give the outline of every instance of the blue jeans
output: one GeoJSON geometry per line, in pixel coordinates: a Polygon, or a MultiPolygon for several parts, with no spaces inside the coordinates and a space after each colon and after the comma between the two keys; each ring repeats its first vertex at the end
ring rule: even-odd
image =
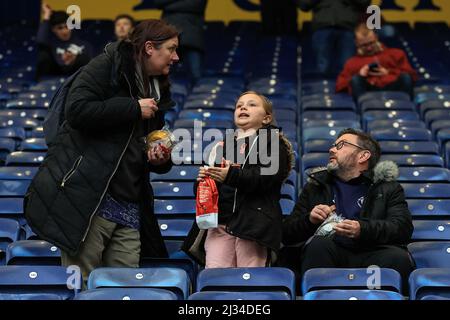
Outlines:
{"type": "Polygon", "coordinates": [[[369,91],[401,91],[406,92],[413,100],[413,83],[412,79],[410,75],[406,73],[402,73],[395,82],[393,82],[383,87],[377,87],[372,85],[367,82],[366,78],[358,75],[353,76],[351,80],[351,84],[353,99],[357,102],[359,96],[369,91]]]}
{"type": "Polygon", "coordinates": [[[312,36],[312,47],[315,58],[316,56],[315,63],[316,71],[325,76],[335,76],[341,71],[346,61],[355,54],[354,35],[352,31],[350,30],[339,28],[323,28],[314,32],[312,36]]]}

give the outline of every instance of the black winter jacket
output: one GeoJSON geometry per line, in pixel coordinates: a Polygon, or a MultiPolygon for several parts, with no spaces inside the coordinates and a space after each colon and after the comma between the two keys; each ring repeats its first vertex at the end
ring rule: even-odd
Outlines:
{"type": "MultiPolygon", "coordinates": [[[[127,42],[116,42],[106,46],[104,53],[93,59],[81,72],[74,81],[68,94],[65,107],[66,120],[59,130],[55,142],[50,146],[46,156],[31,184],[24,199],[24,212],[29,225],[39,237],[52,243],[72,255],[76,254],[89,229],[91,221],[102,200],[128,146],[137,122],[142,121],[140,108],[137,98],[137,89],[134,78],[135,67],[131,45],[127,42]]],[[[163,257],[167,254],[153,210],[153,195],[149,179],[145,179],[140,205],[141,211],[141,255],[163,257]]],[[[157,111],[155,118],[150,119],[146,125],[149,132],[163,127],[164,121],[164,113],[157,111]]],[[[161,98],[158,105],[162,108],[173,106],[168,87],[161,86],[161,98]]],[[[142,175],[148,177],[150,171],[164,173],[170,170],[172,164],[170,160],[167,164],[157,167],[146,165],[142,175]]]]}
{"type": "MultiPolygon", "coordinates": [[[[277,134],[279,148],[275,151],[279,165],[277,173],[264,175],[261,170],[270,166],[262,157],[271,147],[271,138],[266,145],[257,142],[254,149],[249,152],[249,159],[257,159],[257,163],[253,164],[246,163],[244,168],[231,167],[223,184],[236,189],[235,204],[235,210],[226,225],[226,230],[229,234],[243,239],[252,240],[269,249],[272,255],[271,260],[274,261],[281,244],[281,233],[282,211],[279,203],[282,185],[289,172],[289,156],[287,147],[277,134]]],[[[204,242],[206,237],[206,230],[199,230],[195,222],[183,246],[183,250],[201,264],[205,264],[204,242]]],[[[271,126],[259,130],[258,133],[261,137],[260,131],[275,128],[271,126]]],[[[219,201],[222,185],[218,183],[219,201]]]]}
{"type": "Polygon", "coordinates": [[[370,0],[296,0],[299,6],[302,11],[313,11],[312,27],[314,31],[323,28],[329,27],[333,28],[338,27],[348,29],[352,31],[361,20],[371,2],[370,0]]]}
{"type": "Polygon", "coordinates": [[[154,0],[155,5],[159,8],[163,10],[162,19],[175,26],[181,31],[180,38],[180,47],[186,47],[204,51],[205,43],[203,33],[205,8],[207,4],[207,0],[154,0]]]}
{"type": "MultiPolygon", "coordinates": [[[[361,211],[359,220],[361,228],[360,238],[355,240],[357,244],[367,248],[378,245],[393,245],[404,246],[410,241],[413,231],[412,218],[405,199],[403,188],[395,180],[398,175],[398,169],[395,163],[388,161],[384,161],[377,164],[373,171],[364,173],[364,177],[369,180],[370,186],[361,211]]],[[[310,174],[310,180],[306,185],[301,193],[292,213],[283,222],[283,243],[287,245],[295,245],[303,242],[313,235],[319,225],[312,224],[309,220],[309,216],[312,209],[318,204],[332,205],[333,193],[331,184],[333,177],[326,169],[321,169],[310,174]]]]}

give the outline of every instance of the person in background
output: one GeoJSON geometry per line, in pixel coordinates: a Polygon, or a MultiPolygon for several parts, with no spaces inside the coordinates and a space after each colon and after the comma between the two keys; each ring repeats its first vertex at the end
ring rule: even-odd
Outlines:
{"type": "Polygon", "coordinates": [[[205,50],[204,29],[204,19],[207,0],[154,0],[154,4],[162,11],[162,19],[175,26],[181,31],[180,40],[180,58],[182,63],[187,65],[190,77],[194,84],[201,78],[203,69],[205,50]]]}
{"type": "Polygon", "coordinates": [[[371,2],[371,0],[297,0],[298,5],[302,11],[312,11],[312,28],[313,32],[312,37],[312,41],[313,53],[315,57],[315,70],[319,76],[334,77],[338,74],[345,62],[349,58],[354,54],[355,50],[353,39],[353,30],[360,21],[361,17],[371,2]]]}
{"type": "Polygon", "coordinates": [[[66,22],[69,17],[67,13],[63,11],[52,11],[51,7],[44,2],[42,5],[43,16],[43,20],[40,24],[36,41],[38,45],[38,58],[36,75],[38,80],[45,75],[67,76],[73,73],[89,62],[92,57],[92,48],[89,43],[78,38],[73,31],[69,29],[66,22]]]}
{"type": "Polygon", "coordinates": [[[357,54],[349,59],[342,70],[337,79],[336,86],[336,92],[347,92],[353,95],[354,100],[357,101],[358,97],[368,91],[378,91],[382,90],[399,91],[403,91],[409,94],[412,100],[413,94],[413,87],[414,83],[417,79],[417,74],[410,64],[404,51],[400,49],[392,48],[387,47],[378,40],[378,36],[374,31],[367,28],[365,24],[360,24],[355,30],[355,43],[357,47],[357,54]]]}
{"type": "Polygon", "coordinates": [[[296,35],[298,26],[297,23],[297,6],[295,0],[285,0],[281,1],[277,0],[260,0],[261,10],[261,17],[263,32],[263,34],[268,35],[296,35]]]}
{"type": "Polygon", "coordinates": [[[115,35],[117,40],[126,40],[134,29],[135,23],[134,19],[129,15],[125,14],[121,14],[116,17],[114,21],[114,29],[115,35]]]}

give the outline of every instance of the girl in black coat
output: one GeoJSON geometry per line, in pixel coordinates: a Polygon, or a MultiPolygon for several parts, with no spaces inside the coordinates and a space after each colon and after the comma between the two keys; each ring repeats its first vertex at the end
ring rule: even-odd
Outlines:
{"type": "Polygon", "coordinates": [[[218,216],[218,227],[207,230],[199,230],[195,223],[184,245],[183,249],[200,263],[205,264],[206,268],[221,267],[263,267],[276,257],[281,241],[281,225],[282,215],[280,205],[281,186],[291,170],[292,150],[291,145],[273,124],[274,118],[271,102],[266,98],[254,92],[245,92],[238,98],[234,115],[235,124],[238,129],[233,136],[229,136],[213,148],[210,155],[209,167],[201,167],[197,180],[199,181],[208,176],[215,180],[219,191],[218,216]]]}

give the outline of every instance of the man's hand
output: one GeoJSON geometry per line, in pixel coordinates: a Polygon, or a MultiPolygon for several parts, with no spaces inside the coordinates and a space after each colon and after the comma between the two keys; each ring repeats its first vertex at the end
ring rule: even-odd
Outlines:
{"type": "Polygon", "coordinates": [[[389,75],[389,70],[381,66],[378,67],[373,70],[375,71],[369,71],[368,74],[370,76],[378,76],[378,77],[387,75],[388,73],[389,75]]]}
{"type": "Polygon", "coordinates": [[[368,76],[369,72],[369,65],[367,64],[365,65],[360,69],[359,74],[360,76],[365,78],[366,77],[368,76]]]}
{"type": "Polygon", "coordinates": [[[149,163],[156,166],[161,165],[169,161],[170,157],[170,153],[166,152],[164,152],[162,148],[158,145],[149,150],[147,154],[148,160],[149,163]]]}
{"type": "Polygon", "coordinates": [[[148,99],[149,98],[145,99],[142,99],[138,101],[141,108],[141,111],[142,119],[149,119],[154,117],[156,112],[158,109],[156,101],[152,98],[148,99]]]}
{"type": "Polygon", "coordinates": [[[72,53],[67,51],[62,55],[62,59],[65,65],[67,66],[73,64],[77,57],[78,56],[72,53]]]}
{"type": "Polygon", "coordinates": [[[198,178],[197,176],[197,181],[202,181],[207,175],[207,169],[209,168],[201,167],[199,169],[198,178]]]}
{"type": "Polygon", "coordinates": [[[336,206],[334,205],[330,206],[326,205],[317,205],[311,210],[310,214],[309,219],[311,223],[316,225],[320,224],[325,220],[326,220],[329,215],[336,210],[336,206]]]}
{"type": "Polygon", "coordinates": [[[52,10],[50,6],[47,3],[43,2],[41,7],[43,14],[43,20],[49,20],[51,16],[52,12],[52,10]]]}
{"type": "Polygon", "coordinates": [[[344,236],[350,238],[358,239],[360,236],[360,224],[358,221],[352,220],[345,220],[333,226],[335,231],[336,231],[336,235],[344,236]]]}

